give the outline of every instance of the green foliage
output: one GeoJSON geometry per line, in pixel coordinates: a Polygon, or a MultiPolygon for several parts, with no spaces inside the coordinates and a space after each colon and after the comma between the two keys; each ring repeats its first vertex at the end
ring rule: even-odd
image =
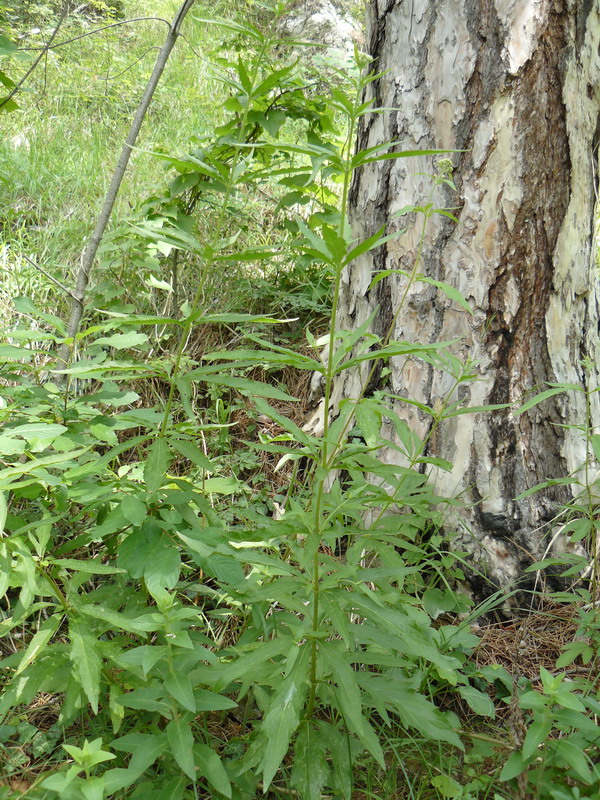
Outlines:
{"type": "MultiPolygon", "coordinates": [[[[0,406],[2,465],[0,472],[0,634],[3,644],[0,742],[14,771],[20,768],[16,752],[25,745],[46,756],[27,797],[49,799],[250,797],[292,789],[301,798],[350,797],[382,777],[390,796],[401,796],[391,783],[401,771],[412,796],[486,798],[525,772],[538,797],[557,798],[572,785],[584,793],[597,782],[596,700],[560,676],[541,671],[542,690],[518,685],[513,703],[528,714],[527,733],[502,768],[498,764],[510,749],[506,737],[470,741],[458,713],[462,705],[485,726],[494,720],[499,697],[510,699],[514,684],[506,671],[476,669],[469,602],[453,587],[463,577],[459,554],[448,553],[444,513],[459,501],[434,494],[425,469],[452,469],[392,410],[385,394],[366,396],[370,368],[389,359],[419,359],[450,376],[450,389],[438,408],[420,407],[436,427],[460,413],[457,390],[472,378],[472,367],[451,356],[444,343],[413,344],[370,333],[370,320],[355,331],[339,331],[335,316],[343,270],[353,259],[398,235],[381,230],[365,242],[354,242],[345,214],[352,173],[367,162],[414,155],[384,147],[352,153],[358,119],[378,112],[361,98],[374,77],[358,55],[356,77],[332,88],[330,95],[307,95],[298,65],[280,62],[275,27],[224,19],[219,28],[232,35],[217,62],[229,94],[220,126],[189,155],[157,154],[176,175],[165,192],[145,204],[144,214],[106,240],[87,325],[68,342],[64,322],[25,297],[14,297],[14,319],[2,345],[4,398],[0,406]],[[284,370],[321,375],[328,409],[336,376],[362,365],[367,375],[358,397],[343,400],[319,437],[301,427],[291,412],[296,398],[272,379],[284,370]],[[325,287],[333,292],[327,334],[317,339],[308,329],[300,347],[268,332],[290,324],[264,312],[280,291],[282,311],[296,310],[289,295],[305,294],[298,307],[323,314],[325,287]],[[225,308],[216,293],[224,273],[252,277],[241,265],[256,270],[266,284],[283,272],[303,290],[262,287],[254,309],[225,308]],[[279,220],[260,240],[244,215],[256,191],[271,193],[279,220]],[[245,479],[261,457],[276,462],[273,473],[286,475],[287,493],[245,479]],[[47,732],[23,722],[29,709],[44,696],[54,698],[57,719],[47,732]],[[108,281],[122,247],[138,272],[123,270],[118,288],[108,281]],[[243,408],[251,422],[241,443],[234,440],[235,415],[243,408]],[[70,365],[57,369],[56,350],[66,340],[74,355],[70,365]],[[384,446],[398,450],[400,466],[377,457],[384,446]],[[410,776],[410,755],[419,759],[422,774],[410,776]],[[384,418],[394,432],[393,443],[381,434],[384,418]],[[202,335],[209,341],[200,351],[192,344],[202,335]],[[387,770],[391,752],[399,768],[387,770]],[[497,780],[485,768],[493,759],[497,780]],[[177,272],[186,263],[183,287],[177,272]]],[[[452,177],[445,162],[432,179],[432,203],[414,211],[428,218],[436,212],[433,193],[452,177]]],[[[466,304],[452,287],[433,282],[453,303],[466,304]]],[[[408,282],[422,280],[418,253],[408,282]]],[[[597,617],[582,616],[582,627],[595,630],[597,617]]],[[[588,655],[568,650],[563,659],[588,655]]]]}
{"type": "Polygon", "coordinates": [[[518,692],[518,707],[530,713],[525,736],[520,749],[514,751],[502,769],[500,780],[509,780],[525,772],[529,782],[539,797],[548,798],[568,796],[563,789],[555,790],[567,777],[567,785],[579,787],[578,796],[583,797],[594,797],[600,782],[600,772],[597,767],[600,744],[600,734],[593,718],[598,712],[598,700],[589,694],[587,681],[572,683],[563,672],[553,675],[542,667],[540,671],[541,686],[539,691],[527,686],[518,692]],[[552,731],[554,736],[549,738],[552,731]]]}

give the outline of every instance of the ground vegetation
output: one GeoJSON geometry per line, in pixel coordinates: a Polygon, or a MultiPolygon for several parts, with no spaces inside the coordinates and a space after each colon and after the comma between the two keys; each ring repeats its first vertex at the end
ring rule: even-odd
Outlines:
{"type": "MultiPolygon", "coordinates": [[[[446,148],[405,149],[397,142],[355,147],[357,131],[384,113],[368,94],[380,75],[358,50],[352,67],[306,57],[306,43],[281,40],[283,6],[194,4],[159,84],[91,273],[82,320],[69,335],[66,324],[79,262],[158,47],[178,6],[170,2],[58,4],[2,2],[1,79],[13,102],[0,115],[2,313],[0,431],[0,796],[9,800],[190,800],[194,798],[425,798],[574,800],[599,797],[598,746],[596,501],[600,439],[586,414],[573,428],[586,453],[580,492],[561,508],[560,526],[578,548],[529,565],[532,585],[511,604],[519,587],[508,585],[476,604],[466,589],[466,574],[477,568],[459,542],[453,521],[468,505],[460,494],[438,492],[429,471],[453,469],[428,444],[445,425],[503,409],[458,403],[454,393],[476,381],[472,368],[443,340],[412,341],[372,327],[373,314],[347,330],[338,325],[344,279],[355,260],[402,241],[403,227],[383,226],[358,239],[348,221],[348,202],[357,173],[375,164],[407,164],[428,154],[434,163],[426,178],[432,202],[404,209],[427,233],[440,217],[459,226],[451,198],[457,180],[446,148]],[[432,420],[425,436],[412,426],[382,392],[366,390],[397,361],[427,365],[445,376],[450,388],[435,406],[404,397],[432,420]],[[317,433],[307,424],[316,374],[328,409],[340,379],[361,369],[361,391],[336,401],[317,433]],[[542,577],[548,565],[569,579],[570,591],[551,591],[542,577]],[[50,38],[55,44],[31,71],[39,50],[50,38]]],[[[423,280],[453,308],[469,307],[456,286],[423,273],[423,246],[416,245],[396,314],[402,319],[411,287],[423,280]]],[[[577,393],[585,410],[595,401],[595,385],[543,387],[509,409],[517,416],[559,394],[577,393]]],[[[373,275],[373,288],[390,275],[373,275]]]]}

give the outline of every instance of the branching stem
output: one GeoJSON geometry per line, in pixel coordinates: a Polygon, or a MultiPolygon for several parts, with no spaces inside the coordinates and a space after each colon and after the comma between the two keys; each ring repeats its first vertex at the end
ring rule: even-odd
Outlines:
{"type": "Polygon", "coordinates": [[[77,277],[67,330],[67,340],[59,349],[59,364],[66,367],[70,359],[74,340],[79,330],[84,308],[84,301],[94,261],[114,207],[133,149],[146,114],[171,52],[177,40],[182,22],[196,0],[184,0],[171,25],[165,41],[157,57],[154,68],[133,120],[119,158],[93,232],[82,255],[80,268],[77,277]]]}

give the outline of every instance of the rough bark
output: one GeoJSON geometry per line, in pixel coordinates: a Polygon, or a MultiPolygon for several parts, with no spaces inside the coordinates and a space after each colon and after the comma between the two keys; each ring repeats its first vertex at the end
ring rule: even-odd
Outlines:
{"type": "Polygon", "coordinates": [[[363,45],[362,31],[356,22],[344,8],[344,4],[330,0],[300,0],[290,4],[286,13],[281,19],[280,28],[283,35],[293,39],[318,43],[320,47],[336,48],[353,57],[355,45],[363,45]]]}
{"type": "MultiPolygon", "coordinates": [[[[377,105],[391,110],[367,118],[359,135],[360,148],[386,141],[401,141],[401,149],[452,148],[458,194],[437,200],[455,207],[458,225],[442,215],[431,220],[425,235],[421,272],[455,286],[471,304],[472,316],[425,283],[414,284],[392,337],[422,343],[460,338],[455,354],[474,362],[477,380],[461,388],[458,399],[465,405],[518,402],[554,381],[597,386],[599,297],[593,246],[600,109],[600,0],[373,0],[369,10],[367,39],[376,72],[386,71],[369,89],[377,105]],[[581,363],[587,357],[594,366],[586,372],[581,363]]],[[[581,432],[560,426],[586,423],[585,395],[572,392],[555,397],[517,418],[508,411],[457,417],[446,422],[429,442],[429,454],[447,458],[454,466],[451,472],[435,471],[430,477],[444,495],[462,494],[467,503],[459,521],[460,542],[492,582],[471,583],[482,595],[521,576],[525,566],[542,555],[550,543],[550,522],[571,495],[568,486],[555,486],[520,502],[513,498],[536,483],[579,471],[587,456],[581,432]]],[[[385,223],[390,231],[407,223],[394,221],[393,214],[404,206],[424,203],[430,190],[431,157],[372,164],[357,174],[350,201],[356,238],[366,238],[385,223]]],[[[420,221],[410,219],[407,233],[374,254],[361,257],[345,272],[339,326],[354,329],[378,306],[375,331],[385,335],[405,286],[395,275],[367,290],[377,269],[412,269],[420,233],[420,221]]],[[[449,390],[450,378],[421,362],[395,359],[383,388],[434,407],[449,390]]],[[[421,436],[427,436],[431,418],[400,402],[397,408],[421,436]]],[[[336,397],[358,395],[361,375],[347,372],[336,387],[336,397]]],[[[592,424],[600,423],[597,401],[593,400],[592,424]]]]}

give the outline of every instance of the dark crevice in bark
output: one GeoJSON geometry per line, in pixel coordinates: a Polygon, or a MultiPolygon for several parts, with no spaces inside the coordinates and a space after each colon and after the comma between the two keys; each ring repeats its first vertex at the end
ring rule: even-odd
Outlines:
{"type": "MultiPolygon", "coordinates": [[[[523,69],[515,99],[516,140],[520,142],[522,164],[527,173],[523,180],[526,192],[510,226],[503,214],[499,214],[497,240],[504,244],[499,257],[500,268],[488,294],[487,333],[488,349],[495,365],[496,377],[489,399],[491,403],[518,402],[526,390],[542,391],[548,381],[555,380],[548,351],[545,310],[552,287],[556,244],[570,200],[570,164],[565,110],[562,99],[561,55],[566,44],[564,27],[550,20],[548,31],[534,56],[523,69]],[[510,306],[511,285],[516,282],[519,302],[513,317],[510,306]],[[546,125],[540,125],[539,114],[546,114],[546,125]]],[[[536,408],[514,420],[506,411],[491,416],[487,424],[492,443],[491,462],[501,469],[504,496],[513,497],[543,478],[556,478],[567,473],[562,449],[562,435],[552,423],[562,421],[561,400],[546,400],[543,417],[536,408]]],[[[538,525],[543,509],[568,500],[567,487],[551,487],[545,493],[545,497],[526,501],[521,508],[530,512],[524,524],[529,531],[538,525]]],[[[484,529],[501,526],[512,535],[517,531],[507,515],[505,523],[479,516],[484,529]]],[[[509,502],[508,507],[514,514],[517,507],[509,502]]]]}
{"type": "Polygon", "coordinates": [[[482,3],[478,0],[470,0],[466,4],[466,20],[473,45],[477,53],[476,62],[465,91],[466,105],[466,114],[456,127],[456,147],[464,152],[458,154],[457,186],[460,195],[464,179],[472,174],[472,149],[475,132],[478,124],[486,116],[486,112],[504,86],[506,79],[506,70],[501,56],[505,35],[493,3],[482,3]]]}
{"type": "MultiPolygon", "coordinates": [[[[511,232],[503,238],[508,244],[502,256],[508,274],[516,280],[520,297],[520,303],[512,323],[513,339],[508,358],[512,400],[519,400],[514,394],[519,389],[543,389],[547,380],[555,380],[548,351],[545,309],[553,282],[555,250],[559,233],[567,211],[570,197],[571,170],[565,109],[562,100],[561,56],[566,44],[564,25],[558,25],[550,19],[547,34],[541,37],[541,45],[523,71],[518,89],[515,93],[515,118],[519,127],[517,135],[521,140],[522,162],[527,168],[527,192],[516,215],[511,232]],[[546,125],[540,125],[539,114],[546,116],[546,125]],[[532,104],[531,97],[537,97],[537,104],[532,104]]],[[[562,436],[552,423],[563,420],[559,400],[549,400],[542,418],[535,409],[519,418],[519,430],[521,441],[524,445],[525,475],[535,481],[541,476],[553,478],[566,474],[566,466],[562,452],[562,436]]],[[[557,487],[546,494],[554,499],[567,499],[568,491],[557,487]]],[[[502,313],[500,294],[497,304],[489,310],[502,313]]],[[[520,491],[528,486],[516,487],[520,491]]]]}
{"type": "Polygon", "coordinates": [[[594,0],[579,0],[580,5],[576,15],[576,29],[575,40],[577,49],[581,49],[583,45],[587,28],[587,21],[594,4],[594,0]]]}
{"type": "MultiPolygon", "coordinates": [[[[415,85],[422,88],[426,94],[429,88],[427,82],[424,78],[425,77],[429,54],[429,45],[435,30],[435,26],[437,19],[437,8],[435,3],[431,4],[430,14],[422,43],[411,47],[411,54],[415,55],[418,59],[416,70],[418,77],[415,85]]],[[[432,141],[428,144],[434,144],[432,141]]]]}

